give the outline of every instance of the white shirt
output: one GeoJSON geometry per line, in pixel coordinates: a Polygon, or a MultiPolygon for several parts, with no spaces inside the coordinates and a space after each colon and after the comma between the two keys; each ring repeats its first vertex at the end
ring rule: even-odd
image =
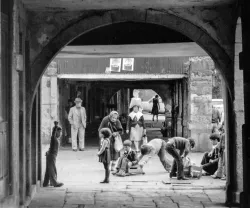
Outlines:
{"type": "Polygon", "coordinates": [[[136,114],[133,110],[129,115],[130,116],[132,120],[136,117],[138,121],[142,115],[143,117],[143,115],[139,110],[136,114]]]}

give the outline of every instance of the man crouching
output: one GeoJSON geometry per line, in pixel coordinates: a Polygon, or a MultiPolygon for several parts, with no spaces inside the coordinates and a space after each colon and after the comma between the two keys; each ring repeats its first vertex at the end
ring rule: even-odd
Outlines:
{"type": "Polygon", "coordinates": [[[51,139],[50,146],[49,150],[46,153],[46,170],[43,185],[43,187],[47,187],[49,183],[49,181],[51,185],[55,187],[60,187],[64,185],[63,183],[59,183],[57,180],[57,179],[56,158],[58,153],[59,147],[60,142],[59,141],[61,134],[62,129],[58,126],[58,122],[56,120],[54,123],[55,126],[53,127],[51,139]]]}

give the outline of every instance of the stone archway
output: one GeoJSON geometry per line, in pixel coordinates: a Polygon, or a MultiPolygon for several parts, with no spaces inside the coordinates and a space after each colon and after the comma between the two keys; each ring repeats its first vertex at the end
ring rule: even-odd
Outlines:
{"type": "MultiPolygon", "coordinates": [[[[217,41],[211,37],[211,35],[202,28],[186,20],[168,12],[148,10],[129,10],[119,11],[113,10],[115,11],[105,11],[86,18],[80,19],[68,27],[64,29],[49,42],[41,51],[30,65],[31,71],[31,87],[29,93],[28,107],[29,111],[28,121],[29,129],[31,129],[31,114],[33,102],[38,88],[39,82],[47,66],[60,50],[71,41],[81,35],[97,28],[118,23],[131,21],[134,22],[140,22],[160,25],[172,29],[185,35],[195,42],[207,52],[213,60],[223,76],[227,86],[228,91],[227,92],[228,97],[226,102],[228,103],[227,112],[229,113],[228,132],[230,140],[234,140],[235,132],[236,128],[234,122],[234,107],[233,103],[234,99],[234,72],[233,59],[217,41]]],[[[235,185],[233,182],[234,174],[231,173],[227,193],[229,203],[236,200],[231,196],[235,191],[235,185]]],[[[233,150],[236,148],[231,145],[229,150],[233,150]]],[[[29,133],[29,137],[31,137],[30,132],[29,133]]]]}
{"type": "Polygon", "coordinates": [[[148,23],[160,25],[172,29],[185,35],[202,47],[212,58],[220,70],[231,93],[232,89],[233,77],[233,73],[227,73],[228,70],[233,71],[233,61],[226,52],[206,31],[186,20],[172,14],[166,12],[147,10],[127,10],[123,11],[107,11],[101,14],[91,16],[87,18],[81,19],[63,30],[46,45],[31,64],[31,71],[32,75],[31,88],[32,102],[36,91],[39,81],[49,63],[61,49],[71,41],[81,35],[97,28],[117,23],[130,21],[148,23]]]}

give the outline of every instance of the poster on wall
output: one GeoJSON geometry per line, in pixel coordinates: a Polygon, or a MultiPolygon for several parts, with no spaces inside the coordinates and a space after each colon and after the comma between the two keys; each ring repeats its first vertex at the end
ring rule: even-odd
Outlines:
{"type": "Polygon", "coordinates": [[[134,71],[134,58],[123,58],[123,61],[122,70],[127,71],[134,71]]]}
{"type": "Polygon", "coordinates": [[[110,71],[116,72],[120,72],[121,70],[121,58],[110,58],[110,71]]]}

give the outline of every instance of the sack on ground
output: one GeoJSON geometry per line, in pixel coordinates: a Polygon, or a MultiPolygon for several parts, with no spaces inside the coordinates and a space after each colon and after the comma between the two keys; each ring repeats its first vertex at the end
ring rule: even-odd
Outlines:
{"type": "Polygon", "coordinates": [[[122,150],[123,146],[122,140],[120,135],[119,135],[114,138],[115,140],[114,144],[114,148],[116,152],[120,152],[122,150]]]}
{"type": "Polygon", "coordinates": [[[183,158],[184,174],[187,178],[188,177],[200,179],[200,178],[202,175],[202,170],[200,166],[196,166],[194,163],[192,164],[190,159],[189,157],[185,157],[183,158]]]}
{"type": "Polygon", "coordinates": [[[202,175],[202,168],[200,166],[192,165],[191,168],[191,174],[192,178],[195,178],[200,179],[202,175]]]}

